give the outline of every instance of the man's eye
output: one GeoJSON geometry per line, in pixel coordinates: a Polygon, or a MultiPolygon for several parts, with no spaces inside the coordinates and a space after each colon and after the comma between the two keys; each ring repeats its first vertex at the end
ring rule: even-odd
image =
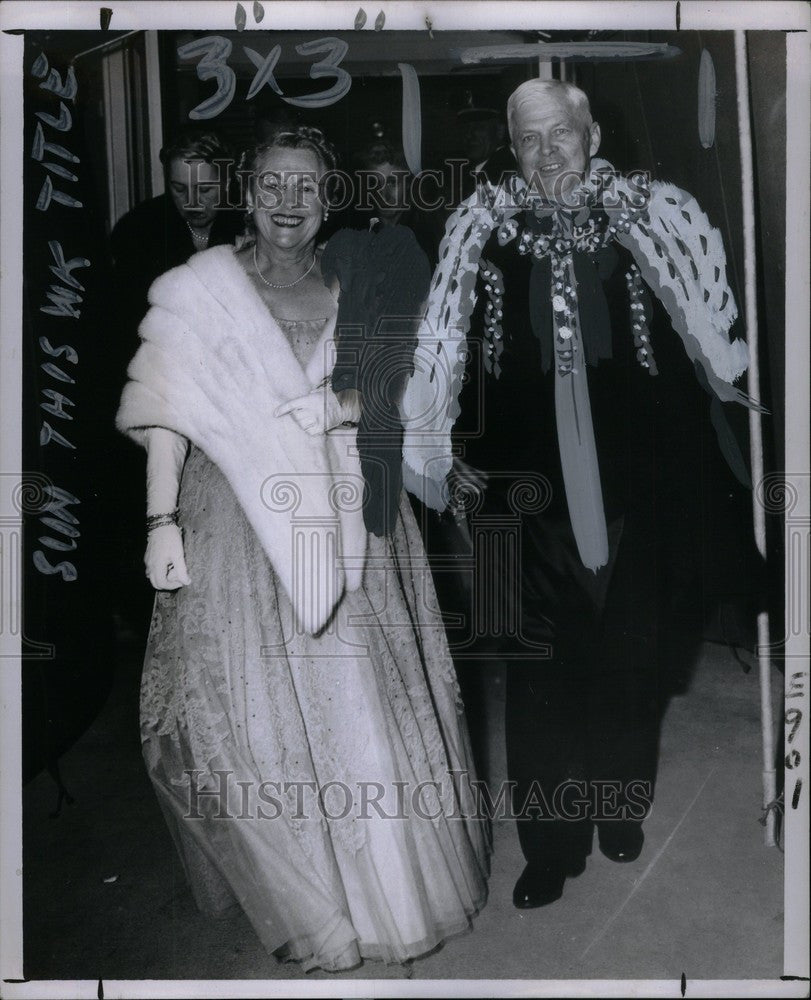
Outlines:
{"type": "Polygon", "coordinates": [[[526,134],[522,137],[521,141],[523,145],[528,145],[532,143],[536,140],[536,134],[526,134]]]}
{"type": "Polygon", "coordinates": [[[570,131],[567,127],[561,126],[560,126],[555,129],[556,134],[566,134],[570,131]]]}

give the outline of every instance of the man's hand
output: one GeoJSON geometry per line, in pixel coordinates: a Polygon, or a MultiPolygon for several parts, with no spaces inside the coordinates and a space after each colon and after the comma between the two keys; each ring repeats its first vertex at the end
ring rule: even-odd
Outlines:
{"type": "Polygon", "coordinates": [[[483,493],[487,486],[488,478],[487,473],[473,467],[458,457],[454,457],[452,467],[447,479],[447,483],[450,500],[450,510],[454,513],[463,513],[465,508],[465,497],[469,497],[483,493]]]}
{"type": "Polygon", "coordinates": [[[145,558],[146,574],[152,586],[157,590],[175,590],[191,583],[186,567],[182,535],[179,527],[173,523],[155,528],[148,533],[145,558]]]}

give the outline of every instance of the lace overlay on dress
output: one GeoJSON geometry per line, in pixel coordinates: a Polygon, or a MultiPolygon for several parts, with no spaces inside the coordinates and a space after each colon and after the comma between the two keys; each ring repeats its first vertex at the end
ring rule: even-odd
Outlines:
{"type": "MultiPolygon", "coordinates": [[[[371,537],[362,589],[345,595],[330,626],[317,637],[296,632],[292,607],[224,475],[193,445],[184,467],[178,504],[191,586],[156,595],[141,687],[141,730],[146,763],[199,907],[214,913],[238,901],[268,949],[328,969],[350,968],[364,957],[405,962],[465,928],[486,898],[487,835],[483,821],[447,817],[474,814],[474,796],[464,775],[471,760],[458,686],[440,620],[426,620],[437,602],[417,526],[405,495],[392,538],[371,537]],[[421,783],[425,787],[415,809],[412,794],[421,783]]],[[[306,363],[327,321],[279,321],[301,363],[306,363]]]]}

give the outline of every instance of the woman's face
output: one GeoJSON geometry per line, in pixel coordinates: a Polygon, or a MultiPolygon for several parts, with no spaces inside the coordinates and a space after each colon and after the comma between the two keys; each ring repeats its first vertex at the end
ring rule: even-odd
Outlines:
{"type": "Polygon", "coordinates": [[[220,203],[220,173],[218,167],[197,158],[185,158],[178,156],[170,161],[168,175],[168,186],[170,195],[180,216],[192,226],[202,228],[212,223],[220,203]]]}
{"type": "Polygon", "coordinates": [[[319,182],[324,172],[324,165],[312,150],[302,148],[296,149],[272,147],[257,163],[252,186],[253,216],[258,246],[262,249],[274,248],[287,251],[303,248],[313,243],[323,221],[325,207],[320,198],[319,182]]]}
{"type": "Polygon", "coordinates": [[[375,194],[375,210],[383,218],[397,217],[408,208],[408,172],[387,161],[374,167],[374,171],[378,176],[379,187],[375,194]]]}

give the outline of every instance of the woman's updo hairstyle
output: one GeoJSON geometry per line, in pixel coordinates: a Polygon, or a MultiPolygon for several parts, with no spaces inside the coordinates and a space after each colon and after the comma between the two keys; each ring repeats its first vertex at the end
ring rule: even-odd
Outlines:
{"type": "Polygon", "coordinates": [[[214,164],[225,161],[233,163],[234,157],[228,145],[219,134],[214,131],[191,127],[181,131],[160,150],[159,157],[164,168],[168,173],[172,160],[178,158],[186,160],[198,159],[210,164],[214,164]]]}
{"type": "Polygon", "coordinates": [[[335,148],[320,129],[305,125],[297,125],[289,127],[284,127],[244,152],[240,162],[240,173],[249,172],[254,177],[265,155],[274,149],[305,149],[314,153],[323,166],[325,175],[321,182],[321,198],[326,207],[330,206],[332,196],[338,180],[336,173],[338,158],[335,148]]]}

